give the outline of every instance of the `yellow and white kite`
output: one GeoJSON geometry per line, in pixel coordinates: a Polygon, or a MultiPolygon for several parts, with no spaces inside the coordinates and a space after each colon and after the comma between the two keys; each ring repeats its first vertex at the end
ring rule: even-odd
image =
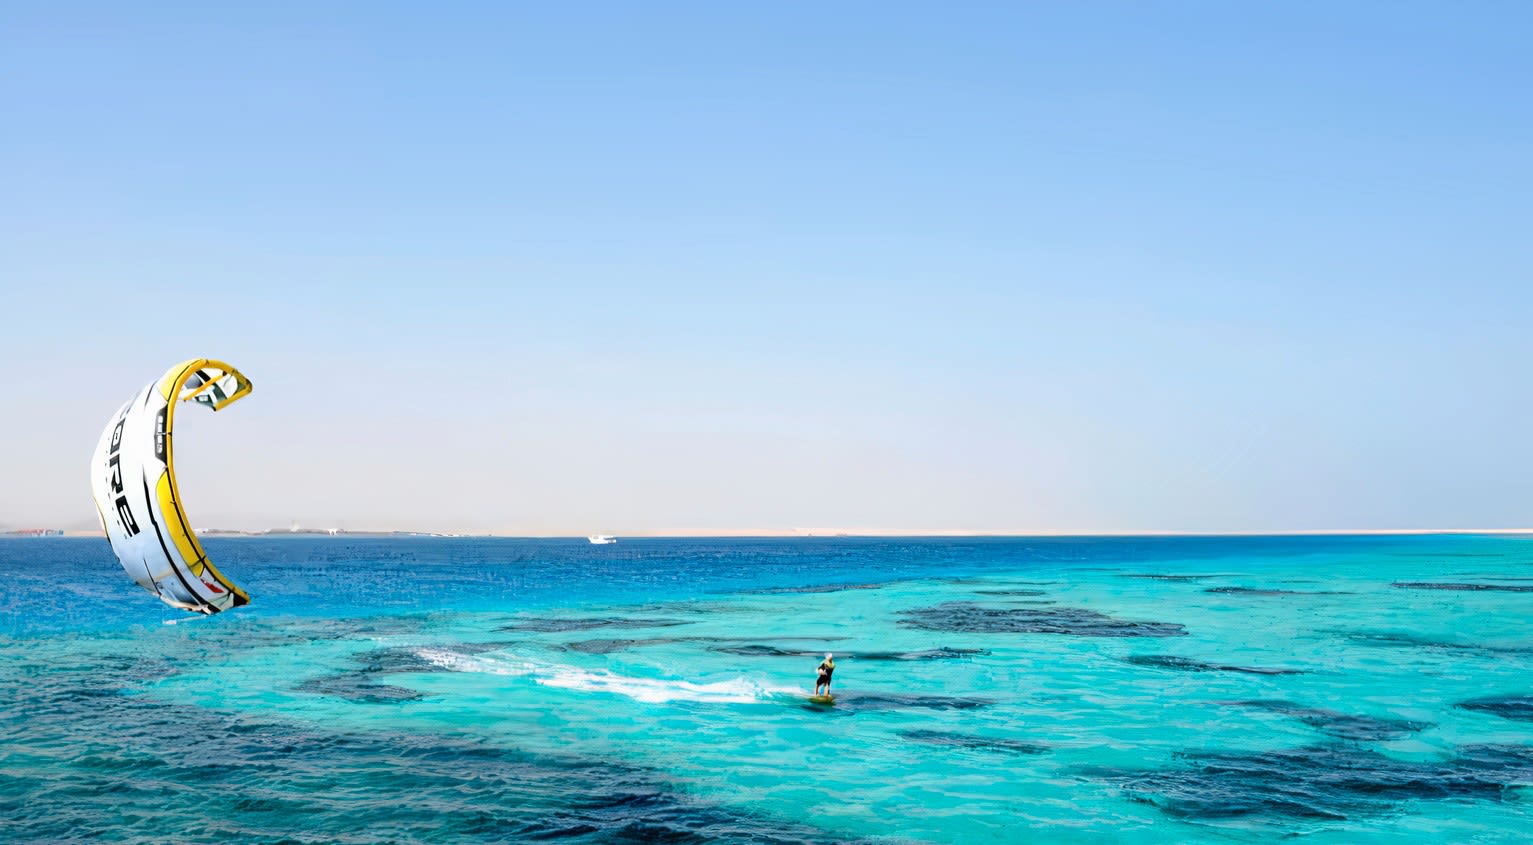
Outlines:
{"type": "Polygon", "coordinates": [[[193,402],[216,412],[250,393],[253,384],[232,366],[212,359],[195,359],[176,365],[131,398],[107,424],[90,464],[92,492],[105,533],[122,566],[134,580],[172,606],[209,615],[250,602],[249,596],[219,573],[208,559],[184,512],[174,474],[172,436],[176,406],[181,402],[193,402]]]}

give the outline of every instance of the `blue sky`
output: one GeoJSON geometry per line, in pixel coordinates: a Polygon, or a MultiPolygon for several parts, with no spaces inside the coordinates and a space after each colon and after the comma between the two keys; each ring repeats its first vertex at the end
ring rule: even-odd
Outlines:
{"type": "Polygon", "coordinates": [[[214,419],[182,415],[177,468],[194,523],[205,526],[326,525],[541,533],[819,530],[1144,531],[1528,526],[1533,520],[1533,399],[1525,386],[1533,311],[1533,62],[1524,44],[1533,16],[1521,3],[773,4],[0,4],[1,474],[0,525],[92,525],[85,465],[100,428],[121,400],[176,361],[206,355],[236,363],[257,383],[253,396],[214,419]]]}

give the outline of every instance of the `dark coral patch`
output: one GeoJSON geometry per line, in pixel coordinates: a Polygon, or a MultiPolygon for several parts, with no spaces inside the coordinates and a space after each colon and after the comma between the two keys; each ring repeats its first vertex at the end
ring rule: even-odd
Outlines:
{"type": "Polygon", "coordinates": [[[1454,583],[1436,582],[1393,582],[1391,586],[1404,589],[1414,589],[1452,591],[1485,591],[1508,592],[1533,592],[1533,585],[1515,584],[1454,583]]]}
{"type": "MultiPolygon", "coordinates": [[[[635,648],[685,643],[708,643],[735,642],[726,638],[702,637],[691,637],[619,638],[601,638],[571,642],[561,646],[566,650],[583,653],[604,654],[635,648]]],[[[820,638],[802,638],[820,643],[845,638],[837,637],[820,638]]],[[[712,650],[723,650],[716,648],[712,650]]]]}
{"type": "Polygon", "coordinates": [[[397,703],[418,700],[424,697],[421,693],[400,686],[374,683],[359,674],[350,673],[307,680],[297,685],[294,689],[306,693],[338,697],[351,701],[366,703],[397,703]]]}
{"type": "MultiPolygon", "coordinates": [[[[993,699],[978,697],[970,697],[893,693],[863,692],[835,692],[833,709],[852,711],[881,711],[915,709],[950,710],[967,710],[988,706],[995,703],[993,699]]],[[[810,709],[826,709],[810,705],[810,709]]]]}
{"type": "Polygon", "coordinates": [[[543,618],[527,618],[499,628],[500,631],[520,632],[553,633],[590,630],[605,628],[632,629],[671,627],[690,624],[691,620],[682,620],[666,618],[601,617],[545,617],[543,618]]]}
{"type": "Polygon", "coordinates": [[[1389,632],[1339,631],[1334,633],[1360,645],[1380,647],[1394,647],[1484,655],[1524,654],[1533,653],[1533,648],[1528,647],[1467,643],[1431,639],[1415,635],[1389,632]]]}
{"type": "Polygon", "coordinates": [[[747,594],[801,594],[824,593],[852,590],[870,590],[883,588],[884,584],[872,583],[863,583],[859,584],[836,584],[796,587],[780,587],[753,589],[741,591],[747,594]]]}
{"type": "Polygon", "coordinates": [[[881,661],[903,661],[960,659],[990,654],[987,649],[953,648],[944,646],[933,649],[905,652],[874,652],[854,651],[847,654],[849,658],[860,660],[881,661]]]}
{"type": "Polygon", "coordinates": [[[1045,745],[1000,738],[992,738],[969,734],[934,730],[908,730],[899,732],[900,736],[911,741],[934,745],[954,747],[969,750],[1031,755],[1047,753],[1050,749],[1045,745]]]}
{"type": "Polygon", "coordinates": [[[966,602],[948,602],[931,607],[901,612],[901,625],[927,630],[964,633],[1043,633],[1098,637],[1173,637],[1186,635],[1185,627],[1179,624],[1148,621],[1122,620],[1095,611],[1077,608],[992,607],[966,602]]]}
{"type": "Polygon", "coordinates": [[[564,648],[570,651],[593,654],[606,654],[624,650],[639,645],[655,645],[676,642],[676,639],[659,638],[650,640],[612,638],[579,641],[566,644],[564,648]]]}
{"type": "Polygon", "coordinates": [[[1189,658],[1170,655],[1131,655],[1124,659],[1131,664],[1150,667],[1195,672],[1228,672],[1263,675],[1282,675],[1303,674],[1304,670],[1285,668],[1251,667],[1210,663],[1189,658]]]}
{"type": "Polygon", "coordinates": [[[722,612],[749,612],[751,608],[740,603],[694,599],[683,599],[671,601],[653,602],[642,604],[625,606],[633,612],[653,612],[666,614],[675,613],[701,615],[709,615],[722,612]]]}
{"type": "Polygon", "coordinates": [[[1204,592],[1216,594],[1222,594],[1256,596],[1324,595],[1340,595],[1351,594],[1346,591],[1308,591],[1281,589],[1255,588],[1236,586],[1206,588],[1204,592]]]}
{"type": "MultiPolygon", "coordinates": [[[[864,651],[837,652],[837,659],[848,659],[878,661],[899,661],[957,659],[988,654],[988,650],[940,647],[935,649],[906,652],[864,651]]],[[[715,646],[711,650],[716,652],[746,656],[773,657],[820,657],[824,649],[790,649],[772,645],[757,644],[715,646]]]]}
{"type": "Polygon", "coordinates": [[[567,643],[562,647],[566,650],[583,653],[603,654],[641,647],[683,643],[707,643],[716,645],[710,650],[753,656],[817,656],[823,653],[825,643],[848,639],[842,636],[808,637],[779,637],[778,642],[803,641],[817,644],[817,649],[807,650],[794,650],[758,645],[740,645],[749,641],[744,638],[730,638],[691,636],[684,637],[626,638],[600,638],[567,643]]]}
{"type": "Polygon", "coordinates": [[[714,647],[710,650],[721,653],[753,657],[793,657],[820,656],[821,652],[817,650],[787,649],[776,646],[761,644],[744,644],[742,645],[722,645],[714,647]]]}
{"type": "Polygon", "coordinates": [[[1508,719],[1520,721],[1533,721],[1533,694],[1522,696],[1507,696],[1479,698],[1457,703],[1457,707],[1467,710],[1488,713],[1508,719]]]}
{"type": "Polygon", "coordinates": [[[1205,822],[1230,821],[1282,825],[1294,819],[1343,820],[1357,815],[1388,813],[1403,802],[1425,800],[1504,800],[1510,787],[1533,779],[1533,747],[1488,745],[1461,748],[1456,758],[1441,763],[1401,761],[1355,745],[1334,745],[1255,753],[1182,754],[1189,768],[1148,771],[1096,770],[1088,773],[1119,784],[1133,798],[1154,805],[1169,816],[1205,822]]]}
{"type": "Polygon", "coordinates": [[[1047,586],[1060,584],[1058,580],[1030,580],[988,576],[972,576],[968,577],[937,577],[930,580],[951,584],[988,586],[992,587],[1007,586],[1047,586]]]}
{"type": "Polygon", "coordinates": [[[1225,702],[1230,705],[1277,713],[1295,718],[1309,726],[1338,738],[1362,741],[1374,741],[1398,739],[1432,726],[1426,723],[1343,713],[1327,709],[1308,707],[1284,700],[1248,700],[1225,702]]]}

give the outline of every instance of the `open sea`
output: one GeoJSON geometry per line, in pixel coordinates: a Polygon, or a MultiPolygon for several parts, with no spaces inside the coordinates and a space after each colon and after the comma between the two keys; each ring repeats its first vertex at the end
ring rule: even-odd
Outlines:
{"type": "Polygon", "coordinates": [[[208,538],[216,565],[254,597],[252,605],[205,619],[168,608],[128,579],[103,539],[0,539],[0,840],[8,842],[271,843],[644,842],[685,843],[1246,843],[1299,835],[1308,843],[1530,842],[1533,823],[1533,537],[1432,535],[1335,537],[884,539],[626,539],[604,547],[573,540],[313,537],[208,538]],[[816,664],[835,652],[834,705],[809,703],[816,664]]]}

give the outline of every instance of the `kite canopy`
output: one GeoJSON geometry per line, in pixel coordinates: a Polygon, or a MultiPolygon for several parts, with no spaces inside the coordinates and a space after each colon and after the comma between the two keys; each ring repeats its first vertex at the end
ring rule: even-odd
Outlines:
{"type": "Polygon", "coordinates": [[[184,512],[174,473],[172,438],[176,406],[181,402],[193,402],[216,412],[251,392],[252,382],[230,365],[211,359],[195,359],[177,365],[133,396],[109,421],[90,463],[92,492],[105,533],[122,566],[134,580],[173,607],[210,614],[249,603],[249,595],[225,578],[209,561],[184,512]]]}

